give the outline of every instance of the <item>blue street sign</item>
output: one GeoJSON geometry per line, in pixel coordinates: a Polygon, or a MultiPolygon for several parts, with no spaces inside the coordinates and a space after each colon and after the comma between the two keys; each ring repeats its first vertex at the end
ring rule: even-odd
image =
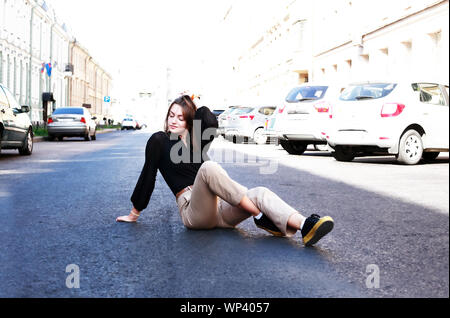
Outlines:
{"type": "Polygon", "coordinates": [[[105,96],[104,98],[104,102],[105,102],[109,103],[111,100],[110,96],[105,96]]]}

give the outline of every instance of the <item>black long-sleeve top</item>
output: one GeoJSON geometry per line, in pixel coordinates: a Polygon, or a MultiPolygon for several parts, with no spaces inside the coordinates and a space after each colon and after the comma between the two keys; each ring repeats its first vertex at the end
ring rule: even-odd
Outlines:
{"type": "Polygon", "coordinates": [[[194,124],[193,133],[186,146],[180,138],[165,132],[161,131],[154,133],[150,138],[147,143],[145,154],[145,163],[131,198],[134,207],[139,211],[146,209],[150,200],[151,195],[154,189],[158,169],[174,195],[175,195],[183,189],[193,184],[198,171],[203,162],[209,159],[206,154],[212,142],[216,135],[216,131],[218,124],[216,117],[207,107],[202,107],[197,109],[194,119],[194,124]],[[195,140],[202,141],[197,148],[192,145],[195,140]],[[201,121],[200,132],[196,126],[196,120],[201,121]],[[204,131],[211,128],[204,134],[204,131]],[[203,140],[202,136],[207,137],[203,140]]]}

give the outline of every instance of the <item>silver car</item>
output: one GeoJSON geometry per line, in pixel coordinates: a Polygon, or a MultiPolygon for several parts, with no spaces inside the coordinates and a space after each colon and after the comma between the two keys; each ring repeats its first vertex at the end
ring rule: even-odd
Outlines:
{"type": "Polygon", "coordinates": [[[225,138],[225,134],[226,134],[228,128],[229,122],[233,113],[239,110],[240,106],[231,106],[218,116],[218,131],[217,129],[218,134],[225,138]]]}
{"type": "Polygon", "coordinates": [[[257,144],[266,144],[268,139],[264,134],[265,124],[273,114],[277,106],[263,106],[259,105],[257,106],[250,106],[241,108],[230,116],[230,121],[226,133],[225,132],[226,138],[232,139],[235,144],[239,138],[247,142],[250,138],[257,144]]]}
{"type": "Polygon", "coordinates": [[[88,109],[81,107],[62,107],[56,109],[48,120],[47,128],[49,140],[53,140],[56,138],[61,141],[65,137],[84,137],[85,141],[96,140],[96,125],[95,121],[96,117],[92,117],[88,109]]]}
{"type": "Polygon", "coordinates": [[[341,87],[333,85],[305,83],[292,89],[288,94],[285,100],[285,104],[277,109],[276,115],[271,118],[267,125],[264,135],[278,138],[279,142],[284,149],[290,154],[300,155],[304,153],[308,145],[313,145],[319,150],[327,150],[327,145],[326,132],[332,118],[331,108],[340,93],[341,87]]]}

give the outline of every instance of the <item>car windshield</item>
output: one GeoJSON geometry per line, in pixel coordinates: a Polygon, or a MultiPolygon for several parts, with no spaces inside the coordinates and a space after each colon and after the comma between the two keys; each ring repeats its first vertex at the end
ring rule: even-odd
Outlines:
{"type": "Polygon", "coordinates": [[[242,114],[247,114],[251,112],[251,110],[252,112],[254,108],[241,108],[238,112],[234,113],[237,115],[242,114]]]}
{"type": "Polygon", "coordinates": [[[57,108],[53,113],[53,115],[61,115],[66,114],[79,115],[83,115],[84,113],[82,108],[57,108]]]}
{"type": "Polygon", "coordinates": [[[328,88],[327,86],[300,86],[302,87],[297,87],[291,90],[287,96],[286,99],[287,102],[291,103],[308,100],[318,100],[324,97],[325,94],[328,88]]]}
{"type": "Polygon", "coordinates": [[[239,108],[234,108],[229,111],[227,115],[232,115],[237,113],[243,108],[241,108],[237,107],[239,108]]]}
{"type": "Polygon", "coordinates": [[[342,92],[340,96],[340,100],[347,101],[351,101],[372,99],[376,99],[385,97],[391,93],[395,88],[398,84],[390,83],[379,83],[375,84],[369,84],[353,85],[348,87],[342,92]]]}
{"type": "Polygon", "coordinates": [[[236,108],[229,108],[225,110],[221,115],[224,116],[229,114],[236,108]]]}

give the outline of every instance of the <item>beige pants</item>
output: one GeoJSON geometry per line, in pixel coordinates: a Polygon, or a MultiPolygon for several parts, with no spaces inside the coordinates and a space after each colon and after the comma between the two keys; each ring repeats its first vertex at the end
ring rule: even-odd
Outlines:
{"type": "Polygon", "coordinates": [[[286,236],[293,236],[297,231],[287,227],[288,220],[293,214],[299,213],[266,187],[260,187],[249,189],[241,185],[230,178],[226,172],[218,163],[211,161],[207,161],[202,164],[199,170],[192,188],[178,197],[177,203],[183,223],[188,229],[194,229],[233,228],[252,215],[239,207],[237,207],[245,195],[255,204],[260,211],[267,215],[282,232],[286,236]]]}

